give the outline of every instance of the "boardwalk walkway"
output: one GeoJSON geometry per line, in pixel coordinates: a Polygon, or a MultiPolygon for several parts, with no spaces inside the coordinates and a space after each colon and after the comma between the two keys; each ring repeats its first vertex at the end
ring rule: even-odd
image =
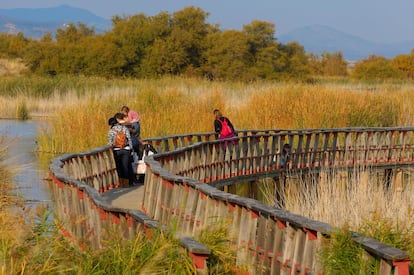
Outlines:
{"type": "MultiPolygon", "coordinates": [[[[118,180],[112,148],[104,146],[85,152],[66,154],[52,160],[50,167],[53,191],[57,206],[57,215],[65,226],[64,233],[82,245],[86,240],[98,248],[103,248],[107,230],[117,229],[124,239],[133,240],[140,231],[149,234],[152,228],[173,228],[182,246],[187,249],[198,270],[204,273],[207,269],[206,260],[211,252],[209,248],[193,239],[207,228],[224,220],[228,228],[226,237],[235,248],[235,258],[234,270],[252,274],[286,274],[297,273],[322,274],[323,270],[317,251],[337,230],[331,225],[291,213],[282,209],[269,206],[251,197],[255,196],[258,185],[253,184],[256,180],[273,178],[280,181],[279,175],[287,169],[293,174],[312,179],[328,179],[332,176],[343,175],[341,179],[377,176],[384,177],[377,182],[385,184],[387,188],[411,184],[414,161],[414,127],[382,128],[306,129],[294,130],[240,130],[232,142],[218,140],[216,133],[185,134],[147,139],[160,153],[146,159],[145,192],[143,185],[126,188],[117,188],[118,180]],[[249,183],[249,196],[245,197],[225,191],[234,190],[239,183],[249,183]],[[282,158],[286,158],[282,150],[285,143],[291,145],[291,154],[285,167],[280,165],[282,158]],[[81,223],[74,217],[83,217],[81,223]]],[[[352,241],[365,250],[360,258],[376,262],[375,273],[406,275],[410,274],[411,260],[407,252],[390,246],[352,231],[352,241]]],[[[371,198],[366,198],[368,204],[371,198]]]]}
{"type": "Polygon", "coordinates": [[[116,188],[106,191],[101,195],[110,203],[116,207],[127,209],[132,209],[139,210],[142,203],[144,192],[144,184],[139,185],[126,188],[116,188]]]}

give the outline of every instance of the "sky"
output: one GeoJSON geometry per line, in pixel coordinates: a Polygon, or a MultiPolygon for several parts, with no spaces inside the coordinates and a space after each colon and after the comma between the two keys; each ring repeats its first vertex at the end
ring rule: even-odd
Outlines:
{"type": "Polygon", "coordinates": [[[414,41],[414,0],[283,0],[257,0],[253,1],[243,0],[36,0],[15,0],[9,1],[1,0],[0,9],[25,8],[39,8],[59,6],[64,4],[88,10],[94,14],[108,19],[115,15],[126,16],[141,13],[151,16],[163,12],[173,13],[188,6],[197,6],[209,14],[206,22],[220,25],[223,30],[232,29],[241,30],[244,25],[249,24],[254,20],[261,20],[274,23],[276,27],[276,36],[287,33],[297,28],[315,25],[322,25],[375,42],[384,43],[396,43],[404,41],[414,41]]]}

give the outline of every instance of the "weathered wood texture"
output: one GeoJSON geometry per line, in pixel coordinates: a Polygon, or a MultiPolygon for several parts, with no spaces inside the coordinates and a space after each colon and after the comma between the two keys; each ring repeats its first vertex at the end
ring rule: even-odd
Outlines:
{"type": "MultiPolygon", "coordinates": [[[[60,227],[61,231],[81,247],[87,244],[95,248],[101,248],[104,239],[110,238],[111,234],[120,235],[126,239],[134,239],[140,233],[145,233],[150,240],[152,230],[165,228],[157,221],[149,217],[142,211],[130,208],[120,208],[113,205],[107,197],[100,195],[104,192],[116,187],[117,178],[113,158],[111,148],[103,147],[86,153],[78,154],[69,154],[53,160],[50,166],[51,177],[53,182],[52,186],[56,208],[56,213],[61,222],[60,227]],[[113,165],[105,166],[108,162],[113,165]]],[[[211,250],[188,236],[183,235],[179,242],[183,248],[187,250],[199,274],[203,274],[207,272],[206,260],[211,250]]]]}
{"type": "MultiPolygon", "coordinates": [[[[392,169],[414,166],[414,127],[392,128],[307,129],[303,130],[253,130],[239,131],[237,137],[226,141],[219,141],[214,133],[180,135],[147,139],[160,153],[146,158],[148,168],[145,176],[144,195],[141,208],[150,220],[166,226],[175,226],[179,235],[196,236],[203,229],[215,222],[227,222],[230,236],[237,246],[237,257],[236,270],[246,270],[252,274],[288,274],[297,272],[303,274],[319,274],[322,270],[318,263],[316,252],[323,238],[328,236],[334,229],[328,224],[308,219],[277,208],[267,206],[253,199],[241,197],[221,191],[215,187],[231,186],[238,182],[277,176],[288,169],[290,173],[311,173],[341,169],[352,171],[356,169],[392,169]],[[286,142],[293,148],[287,167],[281,167],[281,149],[286,142]]],[[[99,208],[112,213],[112,220],[123,221],[118,215],[133,216],[124,209],[112,209],[99,205],[99,194],[118,185],[110,148],[102,148],[94,152],[59,157],[61,170],[51,169],[58,183],[63,182],[75,186],[59,193],[63,209],[76,209],[75,213],[95,217],[93,213],[81,212],[90,205],[77,205],[85,185],[92,200],[99,208]],[[58,173],[64,173],[63,179],[58,173]],[[92,189],[96,192],[91,196],[92,189]]],[[[408,274],[409,258],[406,252],[388,246],[377,241],[357,235],[353,238],[367,250],[367,256],[382,259],[379,274],[408,274]]],[[[88,228],[99,229],[104,227],[98,219],[88,217],[91,223],[88,228]]],[[[81,232],[83,226],[72,225],[71,232],[81,232]]]]}

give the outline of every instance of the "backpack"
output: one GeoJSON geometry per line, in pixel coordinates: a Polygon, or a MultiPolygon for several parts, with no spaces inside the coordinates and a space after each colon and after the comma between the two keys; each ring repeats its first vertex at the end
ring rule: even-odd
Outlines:
{"type": "Polygon", "coordinates": [[[126,145],[126,135],[124,131],[120,130],[116,132],[115,140],[114,143],[114,147],[120,148],[124,148],[126,145]]]}
{"type": "Polygon", "coordinates": [[[222,127],[221,132],[221,136],[224,137],[232,137],[233,131],[229,125],[227,119],[224,118],[223,121],[219,120],[221,123],[222,127]]]}

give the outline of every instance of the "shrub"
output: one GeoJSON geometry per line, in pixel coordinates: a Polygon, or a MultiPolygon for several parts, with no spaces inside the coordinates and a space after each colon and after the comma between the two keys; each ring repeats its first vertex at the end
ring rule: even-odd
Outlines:
{"type": "Polygon", "coordinates": [[[352,233],[345,225],[342,229],[331,235],[329,239],[325,239],[321,249],[318,254],[320,262],[324,269],[325,274],[347,275],[350,274],[374,274],[376,262],[372,257],[363,257],[364,249],[357,243],[352,240],[352,233]]]}
{"type": "Polygon", "coordinates": [[[18,104],[16,112],[16,117],[22,120],[26,120],[30,118],[29,116],[29,112],[25,101],[21,100],[18,104]]]}

